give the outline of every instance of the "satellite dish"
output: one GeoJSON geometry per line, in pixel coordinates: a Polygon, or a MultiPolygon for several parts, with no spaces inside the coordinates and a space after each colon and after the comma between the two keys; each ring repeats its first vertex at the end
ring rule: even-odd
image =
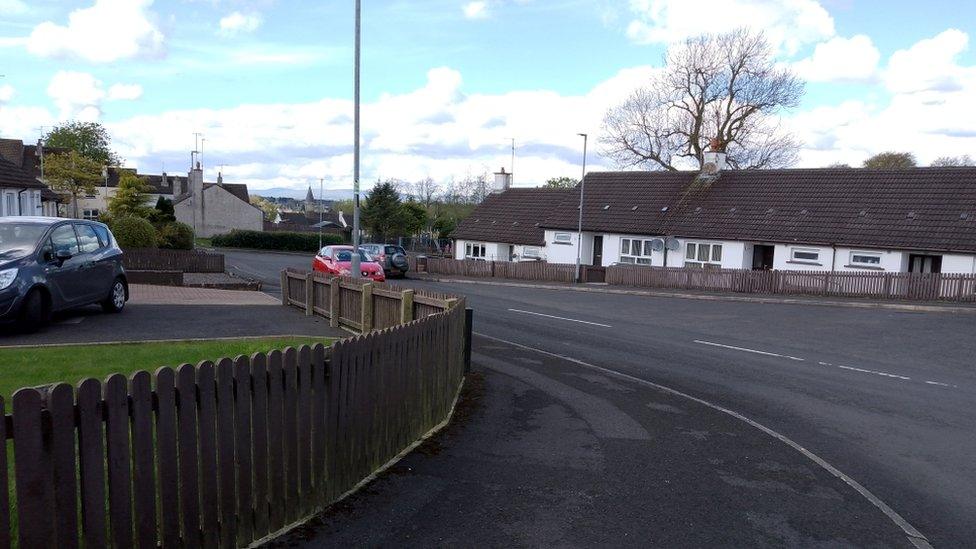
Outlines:
{"type": "Polygon", "coordinates": [[[651,246],[652,250],[656,252],[662,252],[665,248],[665,240],[658,238],[651,240],[651,246]]]}
{"type": "Polygon", "coordinates": [[[668,250],[672,251],[676,251],[680,250],[681,246],[679,240],[673,237],[668,237],[665,241],[665,246],[668,250]]]}

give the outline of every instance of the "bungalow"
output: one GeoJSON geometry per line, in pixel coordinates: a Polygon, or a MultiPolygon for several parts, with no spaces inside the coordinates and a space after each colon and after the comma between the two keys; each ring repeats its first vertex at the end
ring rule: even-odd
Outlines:
{"type": "Polygon", "coordinates": [[[204,183],[202,166],[198,162],[179,187],[179,192],[174,202],[175,215],[177,220],[191,226],[197,236],[206,237],[227,233],[234,229],[260,231],[264,229],[264,212],[250,203],[247,185],[224,183],[220,173],[216,183],[204,183]]]}
{"type": "Polygon", "coordinates": [[[32,215],[57,216],[59,196],[40,181],[40,152],[37,146],[24,144],[21,140],[9,139],[0,139],[0,181],[0,215],[32,215]]]}
{"type": "MultiPolygon", "coordinates": [[[[578,252],[584,265],[606,266],[617,263],[668,266],[831,271],[976,273],[976,168],[917,168],[896,170],[828,169],[737,170],[704,172],[600,172],[587,174],[582,212],[582,243],[576,241],[580,213],[578,188],[557,202],[558,192],[537,190],[538,194],[553,192],[545,212],[514,210],[506,222],[543,229],[540,256],[552,263],[575,263],[578,252]]],[[[496,211],[498,203],[517,202],[522,189],[509,189],[490,197],[454,233],[459,242],[457,258],[478,256],[459,253],[464,249],[513,244],[510,231],[492,230],[479,220],[496,211]]],[[[495,259],[506,260],[505,254],[496,254],[495,259]]]]}

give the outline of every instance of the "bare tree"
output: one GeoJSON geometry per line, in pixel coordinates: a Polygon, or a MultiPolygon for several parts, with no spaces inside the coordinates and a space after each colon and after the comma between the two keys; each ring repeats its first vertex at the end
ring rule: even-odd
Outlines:
{"type": "Polygon", "coordinates": [[[416,200],[426,208],[429,208],[436,201],[436,197],[439,190],[439,186],[431,177],[427,177],[416,182],[412,185],[413,189],[412,193],[416,200]]]}
{"type": "Polygon", "coordinates": [[[762,34],[740,29],[729,33],[692,38],[670,49],[665,57],[665,68],[645,87],[637,90],[621,104],[609,110],[604,119],[604,134],[601,139],[605,154],[622,167],[675,170],[682,166],[700,167],[710,140],[717,139],[718,146],[727,153],[727,164],[736,169],[787,167],[796,161],[799,144],[795,137],[780,127],[779,114],[797,106],[804,91],[804,83],[789,70],[776,64],[772,47],[762,34]]]}
{"type": "Polygon", "coordinates": [[[958,156],[942,156],[932,161],[931,166],[934,167],[965,167],[976,166],[976,161],[969,154],[958,156]]]}

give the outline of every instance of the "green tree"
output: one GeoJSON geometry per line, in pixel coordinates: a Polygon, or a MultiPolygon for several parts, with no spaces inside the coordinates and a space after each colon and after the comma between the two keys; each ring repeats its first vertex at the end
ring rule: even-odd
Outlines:
{"type": "Polygon", "coordinates": [[[153,211],[150,216],[151,221],[155,223],[169,223],[175,221],[175,209],[172,200],[160,196],[157,201],[153,211]]]}
{"type": "Polygon", "coordinates": [[[153,209],[147,206],[148,193],[150,189],[143,179],[129,171],[121,171],[117,190],[114,196],[109,199],[107,208],[111,217],[115,219],[126,217],[138,217],[147,219],[151,217],[153,209]]]}
{"type": "Polygon", "coordinates": [[[78,195],[94,195],[97,191],[97,184],[103,180],[102,171],[103,165],[73,150],[50,155],[45,158],[45,181],[53,191],[70,198],[73,217],[78,218],[78,195]]]}
{"type": "Polygon", "coordinates": [[[75,120],[58,124],[49,132],[42,137],[47,148],[59,148],[77,152],[82,156],[92,160],[101,166],[109,165],[114,166],[121,165],[121,159],[111,148],[111,138],[105,127],[96,122],[84,122],[75,120]]]}
{"type": "Polygon", "coordinates": [[[383,240],[388,236],[392,236],[402,220],[400,211],[402,202],[394,182],[390,181],[385,181],[374,186],[367,196],[361,211],[361,218],[362,226],[376,239],[383,240]]]}
{"type": "Polygon", "coordinates": [[[397,217],[397,225],[395,228],[398,235],[407,236],[419,233],[426,228],[428,221],[428,214],[427,210],[422,204],[412,201],[401,203],[397,217]]]}
{"type": "Polygon", "coordinates": [[[916,160],[914,154],[907,152],[899,152],[887,151],[875,155],[867,159],[864,163],[864,168],[871,169],[903,169],[916,167],[916,160]]]}
{"type": "Polygon", "coordinates": [[[263,211],[266,220],[273,221],[280,211],[278,205],[263,197],[256,195],[249,195],[250,203],[263,211]]]}
{"type": "Polygon", "coordinates": [[[562,176],[562,177],[549,178],[543,187],[550,188],[575,188],[579,184],[579,180],[574,178],[562,176]]]}

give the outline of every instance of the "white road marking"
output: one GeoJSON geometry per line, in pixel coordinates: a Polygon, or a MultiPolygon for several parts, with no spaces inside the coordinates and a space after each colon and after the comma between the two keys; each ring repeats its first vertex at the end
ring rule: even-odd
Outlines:
{"type": "Polygon", "coordinates": [[[946,387],[955,387],[955,386],[945,383],[933,381],[926,380],[925,383],[927,384],[946,387]]]}
{"type": "Polygon", "coordinates": [[[911,380],[911,377],[886,372],[866,369],[848,366],[823,362],[819,362],[818,364],[826,366],[832,366],[846,370],[872,374],[902,380],[911,380]]]}
{"type": "Polygon", "coordinates": [[[693,401],[742,421],[789,446],[850,486],[884,514],[905,533],[910,543],[919,549],[931,549],[931,545],[925,536],[894,510],[862,485],[814,453],[787,437],[739,413],[675,389],[613,370],[588,363],[581,360],[536,348],[475,332],[474,335],[505,344],[564,360],[613,376],[650,387],[680,397],[693,401]]]}
{"type": "Polygon", "coordinates": [[[783,358],[795,361],[805,361],[805,359],[797,357],[758,350],[740,347],[701,340],[694,340],[695,343],[711,346],[746,352],[768,356],[783,358]]]}
{"type": "Polygon", "coordinates": [[[508,309],[508,311],[513,312],[532,315],[579,323],[609,328],[613,328],[610,325],[587,321],[569,318],[562,317],[540,313],[515,309],[508,309]]]}

